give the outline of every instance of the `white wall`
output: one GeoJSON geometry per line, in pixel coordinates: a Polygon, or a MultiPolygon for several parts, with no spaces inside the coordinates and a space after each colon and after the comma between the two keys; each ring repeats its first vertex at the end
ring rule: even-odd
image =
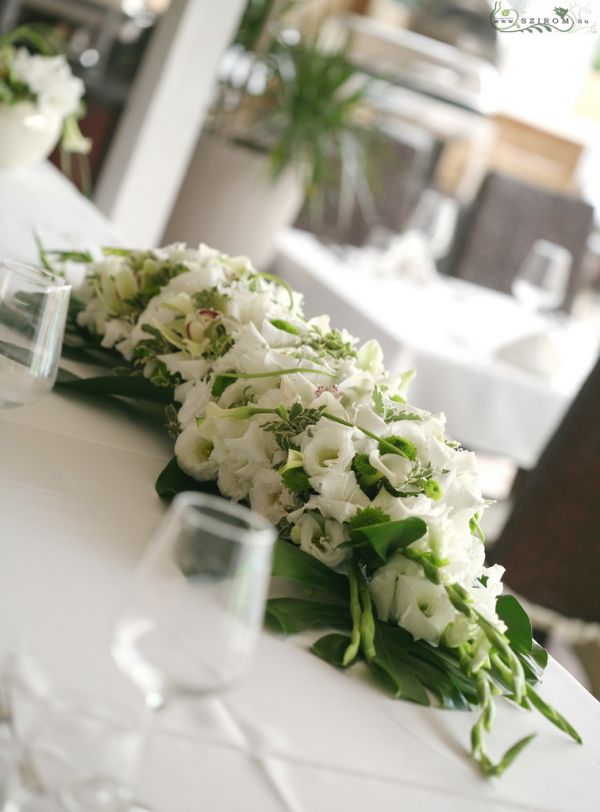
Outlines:
{"type": "Polygon", "coordinates": [[[246,0],[173,0],[151,41],[98,183],[94,201],[107,215],[126,239],[140,246],[154,246],[163,232],[197,141],[212,91],[217,65],[223,50],[232,39],[246,0]]]}

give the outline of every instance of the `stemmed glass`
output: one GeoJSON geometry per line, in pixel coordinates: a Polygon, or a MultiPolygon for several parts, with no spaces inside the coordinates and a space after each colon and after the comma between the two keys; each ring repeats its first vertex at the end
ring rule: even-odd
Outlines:
{"type": "Polygon", "coordinates": [[[513,295],[523,306],[537,312],[544,310],[554,310],[561,306],[565,300],[567,292],[572,261],[572,255],[566,248],[545,240],[537,240],[532,247],[514,280],[512,286],[513,295]]]}
{"type": "Polygon", "coordinates": [[[64,697],[31,687],[29,678],[12,679],[13,714],[19,762],[4,812],[129,812],[146,809],[134,799],[133,791],[156,710],[173,701],[201,697],[223,691],[246,673],[256,649],[263,620],[275,532],[272,526],[258,515],[244,507],[213,496],[190,492],[176,496],[137,569],[115,628],[112,653],[118,667],[144,694],[146,709],[141,729],[135,732],[110,706],[85,695],[64,697]]]}
{"type": "Polygon", "coordinates": [[[426,241],[434,261],[442,260],[449,252],[455,232],[458,213],[458,204],[454,199],[428,188],[423,191],[405,226],[405,232],[413,231],[419,233],[426,241]]]}
{"type": "Polygon", "coordinates": [[[46,270],[20,262],[5,260],[0,263],[0,408],[10,408],[36,400],[52,388],[56,378],[69,301],[70,286],[46,270]]]}
{"type": "Polygon", "coordinates": [[[262,626],[275,534],[274,528],[260,516],[244,507],[210,495],[188,492],[176,497],[144,556],[130,588],[116,627],[112,649],[113,658],[122,672],[143,692],[147,709],[144,735],[147,740],[153,711],[173,702],[216,694],[229,687],[245,674],[253,658],[262,626]]]}

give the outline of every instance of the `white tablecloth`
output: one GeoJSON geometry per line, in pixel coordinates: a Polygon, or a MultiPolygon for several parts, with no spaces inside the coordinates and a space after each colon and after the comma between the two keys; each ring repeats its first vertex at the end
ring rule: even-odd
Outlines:
{"type": "MultiPolygon", "coordinates": [[[[307,652],[307,638],[283,641],[264,633],[257,661],[247,680],[222,702],[163,716],[143,776],[140,794],[158,810],[173,812],[237,812],[241,810],[309,812],[416,809],[428,812],[483,812],[487,810],[528,810],[542,812],[577,812],[595,808],[600,787],[600,705],[558,665],[551,661],[542,686],[543,697],[559,707],[581,732],[586,744],[580,748],[542,719],[503,702],[495,734],[494,753],[524,734],[538,730],[540,735],[500,781],[484,781],[465,754],[472,714],[438,711],[391,700],[372,685],[362,673],[340,673],[307,652]]],[[[126,405],[100,403],[55,393],[34,405],[0,414],[0,617],[0,652],[20,638],[54,678],[99,688],[139,708],[141,699],[110,662],[108,651],[112,624],[133,569],[163,509],[153,492],[153,481],[170,454],[170,445],[161,431],[145,424],[126,405]]],[[[92,239],[109,226],[90,208],[80,238],[92,239]]],[[[68,211],[63,211],[63,229],[69,230],[68,211]]],[[[0,253],[8,238],[0,228],[0,253]]]]}
{"type": "Polygon", "coordinates": [[[401,279],[377,277],[340,260],[308,233],[290,229],[280,237],[277,271],[305,295],[306,309],[310,314],[329,312],[334,326],[344,326],[363,340],[376,337],[383,347],[387,365],[393,372],[415,367],[417,374],[409,389],[409,400],[422,408],[446,413],[449,433],[471,448],[506,455],[523,468],[532,468],[594,362],[598,349],[597,335],[573,321],[560,327],[523,309],[512,297],[455,279],[442,276],[436,284],[421,287],[401,279]],[[554,332],[556,344],[563,356],[563,366],[548,380],[495,358],[495,352],[509,341],[550,330],[554,332]]]}

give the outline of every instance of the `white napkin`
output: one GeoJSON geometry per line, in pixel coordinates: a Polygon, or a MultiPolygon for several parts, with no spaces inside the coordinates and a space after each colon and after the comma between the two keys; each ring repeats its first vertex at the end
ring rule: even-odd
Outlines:
{"type": "Polygon", "coordinates": [[[554,337],[547,333],[538,333],[525,336],[503,345],[494,354],[495,358],[519,367],[537,375],[548,378],[555,374],[562,364],[562,355],[554,337]]]}
{"type": "Polygon", "coordinates": [[[387,278],[401,278],[418,285],[430,285],[438,279],[438,273],[430,245],[426,237],[420,232],[411,230],[392,238],[384,249],[371,246],[350,250],[346,258],[356,270],[387,278]]]}

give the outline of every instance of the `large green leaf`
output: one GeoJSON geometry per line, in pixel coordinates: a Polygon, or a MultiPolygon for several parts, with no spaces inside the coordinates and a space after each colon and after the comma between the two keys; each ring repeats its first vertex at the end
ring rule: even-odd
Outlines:
{"type": "Polygon", "coordinates": [[[461,669],[456,655],[447,649],[432,646],[425,641],[415,641],[410,634],[403,629],[392,624],[377,622],[375,644],[378,655],[385,653],[386,659],[395,663],[397,668],[402,667],[403,671],[408,671],[420,682],[422,686],[434,695],[443,709],[466,710],[478,703],[476,680],[466,675],[461,669]]]}
{"type": "Polygon", "coordinates": [[[322,637],[312,645],[311,651],[316,655],[333,666],[340,668],[344,667],[343,662],[345,653],[350,643],[351,638],[347,635],[332,633],[322,637]]]}
{"type": "Polygon", "coordinates": [[[402,646],[396,638],[389,634],[389,630],[384,628],[384,624],[376,624],[375,642],[376,656],[368,661],[370,669],[380,684],[396,698],[400,698],[424,705],[430,705],[429,696],[414,668],[407,663],[402,646]]]}
{"type": "Polygon", "coordinates": [[[266,624],[271,630],[285,634],[294,634],[315,627],[324,627],[346,629],[351,628],[351,619],[347,607],[333,604],[301,599],[284,597],[271,599],[267,602],[266,611],[266,624]]]}
{"type": "Polygon", "coordinates": [[[67,328],[64,338],[63,345],[63,356],[75,361],[91,363],[109,368],[124,365],[124,359],[113,349],[109,349],[99,346],[98,342],[91,340],[77,331],[67,328]]]}
{"type": "Polygon", "coordinates": [[[168,387],[158,387],[146,378],[136,375],[115,375],[86,378],[77,378],[66,380],[59,376],[56,383],[64,389],[99,396],[117,396],[168,404],[173,401],[173,390],[168,387]]]}
{"type": "Polygon", "coordinates": [[[506,634],[513,648],[521,650],[533,654],[533,643],[531,623],[527,614],[516,598],[511,595],[502,595],[497,599],[496,606],[496,611],[501,620],[507,625],[507,629],[506,634]]]}
{"type": "Polygon", "coordinates": [[[423,536],[428,529],[425,521],[417,517],[411,517],[401,520],[380,523],[354,529],[351,533],[351,545],[355,547],[369,545],[374,549],[380,559],[385,562],[393,553],[409,545],[423,536]]]}
{"type": "Polygon", "coordinates": [[[344,600],[348,600],[349,589],[347,577],[335,572],[312,556],[304,552],[290,542],[278,540],[275,547],[272,574],[314,588],[326,591],[344,600]]]}
{"type": "Polygon", "coordinates": [[[186,491],[199,491],[219,495],[218,487],[214,481],[202,482],[191,477],[181,470],[178,465],[176,457],[173,457],[161,472],[156,480],[155,487],[156,492],[160,498],[170,502],[178,493],[186,491]]]}
{"type": "Polygon", "coordinates": [[[548,652],[534,640],[533,643],[533,652],[531,653],[516,648],[516,653],[524,667],[525,675],[528,681],[534,684],[540,680],[547,665],[548,659],[548,652]]]}

